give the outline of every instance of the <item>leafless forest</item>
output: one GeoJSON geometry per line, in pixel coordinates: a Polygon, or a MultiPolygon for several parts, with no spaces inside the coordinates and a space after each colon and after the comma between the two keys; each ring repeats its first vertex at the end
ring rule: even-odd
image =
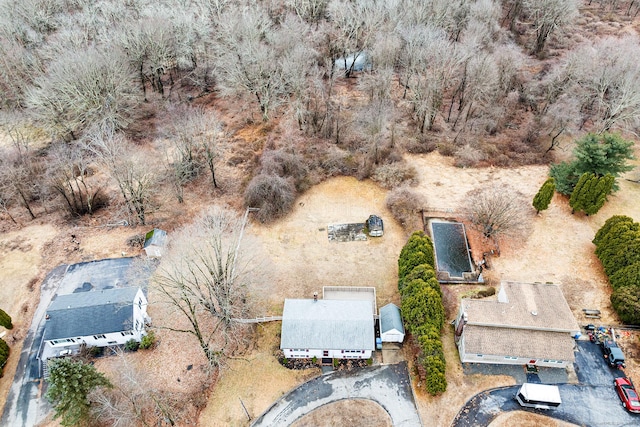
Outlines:
{"type": "Polygon", "coordinates": [[[505,166],[551,162],[553,149],[580,133],[610,131],[635,134],[640,124],[640,47],[634,19],[640,10],[640,2],[633,0],[264,0],[0,0],[0,204],[6,224],[60,212],[72,219],[108,210],[110,219],[145,225],[163,207],[168,195],[178,204],[195,188],[261,208],[258,216],[265,222],[286,213],[298,194],[328,176],[344,174],[373,179],[389,189],[411,181],[415,173],[401,161],[403,153],[439,150],[462,166],[488,165],[505,166]]]}

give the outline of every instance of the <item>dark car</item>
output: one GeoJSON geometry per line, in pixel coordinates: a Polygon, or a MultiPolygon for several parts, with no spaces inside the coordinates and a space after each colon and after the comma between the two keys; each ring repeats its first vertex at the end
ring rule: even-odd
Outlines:
{"type": "Polygon", "coordinates": [[[379,237],[383,235],[384,231],[383,220],[379,216],[375,215],[370,215],[366,222],[367,229],[370,236],[375,237],[379,237]]]}
{"type": "Polygon", "coordinates": [[[614,379],[614,385],[618,395],[621,400],[623,405],[629,412],[636,413],[640,413],[640,401],[637,393],[633,385],[629,379],[624,377],[614,379]]]}
{"type": "Polygon", "coordinates": [[[604,357],[609,365],[616,368],[625,368],[625,359],[624,355],[621,350],[614,341],[606,339],[601,342],[601,345],[604,357]]]}

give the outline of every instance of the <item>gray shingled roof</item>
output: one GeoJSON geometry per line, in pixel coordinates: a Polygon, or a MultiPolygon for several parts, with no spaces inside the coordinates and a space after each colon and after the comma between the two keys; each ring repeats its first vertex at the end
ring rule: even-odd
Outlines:
{"type": "Polygon", "coordinates": [[[52,301],[46,313],[50,317],[46,320],[44,340],[48,340],[95,335],[129,330],[133,329],[132,320],[134,299],[139,287],[127,287],[89,292],[83,292],[66,295],[59,295],[52,301]]]}
{"type": "Polygon", "coordinates": [[[405,332],[401,317],[400,310],[395,304],[391,303],[386,305],[380,309],[380,328],[381,334],[392,330],[396,330],[404,334],[405,332]]]}
{"type": "Polygon", "coordinates": [[[281,341],[281,348],[297,348],[331,350],[347,349],[356,350],[374,350],[374,340],[375,336],[371,302],[367,301],[320,300],[316,301],[312,299],[285,299],[282,324],[281,341]]]}
{"type": "Polygon", "coordinates": [[[166,231],[159,229],[155,228],[147,233],[145,236],[144,248],[149,247],[147,246],[153,245],[162,247],[166,244],[167,235],[166,231]]]}

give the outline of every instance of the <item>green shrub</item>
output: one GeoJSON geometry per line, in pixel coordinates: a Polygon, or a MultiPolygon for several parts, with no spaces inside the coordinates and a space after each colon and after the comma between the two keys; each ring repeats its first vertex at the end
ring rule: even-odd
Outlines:
{"type": "Polygon", "coordinates": [[[312,357],[312,362],[313,364],[317,364],[317,357],[315,356],[312,357]]]}
{"type": "Polygon", "coordinates": [[[623,286],[615,290],[612,294],[610,298],[613,307],[624,324],[635,325],[640,325],[640,286],[636,285],[637,286],[623,286]]]}
{"type": "Polygon", "coordinates": [[[104,353],[104,347],[93,346],[95,347],[89,347],[89,355],[93,357],[99,357],[103,355],[104,353]]]}
{"type": "MultiPolygon", "coordinates": [[[[436,279],[436,274],[434,269],[431,265],[427,264],[421,264],[413,268],[404,278],[398,280],[398,286],[401,293],[406,285],[410,282],[415,279],[420,279],[427,282],[431,279],[436,279]]],[[[439,283],[438,286],[439,289],[439,283]]]]}
{"type": "Polygon", "coordinates": [[[611,276],[610,276],[609,280],[614,290],[622,287],[631,286],[640,286],[640,261],[639,261],[618,270],[611,276]]]}
{"type": "Polygon", "coordinates": [[[639,225],[634,223],[633,219],[627,216],[619,215],[614,215],[605,221],[603,225],[597,232],[592,242],[594,245],[599,246],[602,240],[606,238],[613,228],[615,228],[618,224],[622,223],[635,224],[636,229],[637,230],[639,225]]]}
{"type": "Polygon", "coordinates": [[[12,321],[11,318],[4,310],[0,309],[0,326],[2,326],[6,328],[7,329],[13,329],[12,321]]]}
{"type": "Polygon", "coordinates": [[[495,295],[496,291],[497,290],[493,287],[488,287],[482,289],[477,292],[477,297],[479,298],[483,298],[495,295]]]}
{"type": "Polygon", "coordinates": [[[426,388],[429,393],[433,395],[437,395],[446,391],[447,383],[445,373],[445,364],[442,359],[436,356],[426,356],[423,361],[423,366],[426,372],[426,388]]]}
{"type": "Polygon", "coordinates": [[[422,280],[416,279],[411,282],[405,289],[401,302],[401,309],[402,315],[405,321],[405,325],[412,334],[415,329],[425,324],[433,325],[438,331],[442,328],[444,321],[444,308],[442,304],[441,296],[422,280]]]}
{"type": "Polygon", "coordinates": [[[0,379],[3,375],[3,369],[8,359],[10,351],[8,344],[2,339],[0,337],[0,379]]]}
{"type": "Polygon", "coordinates": [[[129,339],[125,344],[125,350],[133,352],[137,351],[140,345],[140,343],[134,339],[129,339]]]}
{"type": "Polygon", "coordinates": [[[567,196],[571,194],[581,174],[577,170],[575,164],[568,162],[562,162],[557,164],[551,165],[550,170],[550,176],[554,179],[556,190],[560,193],[567,196]]]}
{"type": "Polygon", "coordinates": [[[398,261],[399,271],[399,279],[402,279],[416,267],[422,264],[427,264],[433,267],[434,265],[434,254],[432,240],[421,231],[416,231],[411,236],[401,251],[398,261]]]}
{"type": "Polygon", "coordinates": [[[551,177],[546,180],[541,187],[538,192],[534,197],[532,204],[535,209],[537,213],[547,209],[552,199],[555,192],[556,185],[555,184],[555,179],[551,177]]]}
{"type": "Polygon", "coordinates": [[[155,333],[152,331],[148,331],[146,335],[142,337],[140,344],[140,348],[143,349],[148,349],[154,346],[156,342],[157,338],[155,337],[155,333]]]}

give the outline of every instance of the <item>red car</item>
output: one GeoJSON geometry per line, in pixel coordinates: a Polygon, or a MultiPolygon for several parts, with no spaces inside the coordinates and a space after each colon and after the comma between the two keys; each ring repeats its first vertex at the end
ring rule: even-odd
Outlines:
{"type": "Polygon", "coordinates": [[[623,377],[614,379],[614,385],[619,397],[622,401],[623,405],[629,412],[636,413],[640,413],[640,400],[636,391],[633,385],[629,379],[623,377]]]}

